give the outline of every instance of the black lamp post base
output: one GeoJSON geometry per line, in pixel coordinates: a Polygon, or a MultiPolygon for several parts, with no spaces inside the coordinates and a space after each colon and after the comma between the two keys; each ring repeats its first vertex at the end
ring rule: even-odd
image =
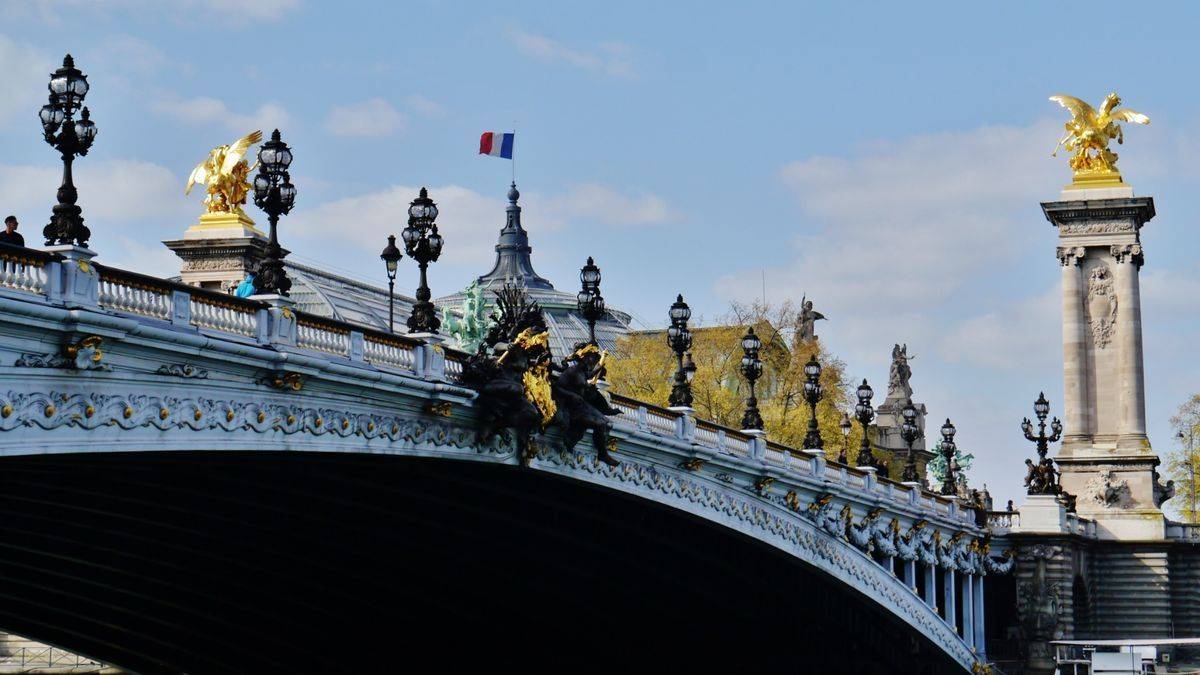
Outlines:
{"type": "Polygon", "coordinates": [[[90,230],[84,225],[80,207],[74,204],[55,204],[49,224],[42,230],[46,246],[61,245],[77,245],[85,248],[90,237],[90,230]]]}
{"type": "Polygon", "coordinates": [[[261,263],[259,271],[254,280],[255,295],[274,294],[288,296],[292,283],[285,273],[283,261],[279,258],[269,257],[261,263]]]}
{"type": "Polygon", "coordinates": [[[411,313],[407,321],[407,325],[410,333],[414,333],[437,334],[441,322],[437,315],[436,309],[433,303],[428,301],[419,301],[412,306],[411,313]]]}

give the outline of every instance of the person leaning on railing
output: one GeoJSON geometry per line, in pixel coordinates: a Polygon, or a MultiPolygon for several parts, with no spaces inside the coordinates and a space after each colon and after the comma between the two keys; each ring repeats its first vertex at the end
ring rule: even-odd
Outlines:
{"type": "Polygon", "coordinates": [[[4,221],[5,228],[3,232],[0,232],[0,243],[10,244],[16,246],[25,246],[25,242],[22,235],[17,232],[18,224],[17,218],[13,215],[8,215],[4,221]]]}

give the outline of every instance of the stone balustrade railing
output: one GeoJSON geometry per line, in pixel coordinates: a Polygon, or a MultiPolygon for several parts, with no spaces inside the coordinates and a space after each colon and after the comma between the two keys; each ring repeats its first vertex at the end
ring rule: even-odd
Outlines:
{"type": "Polygon", "coordinates": [[[297,346],[315,351],[346,357],[350,357],[350,328],[344,324],[309,315],[300,315],[297,321],[297,346]]]}
{"type": "Polygon", "coordinates": [[[877,476],[872,473],[829,460],[822,455],[815,457],[784,445],[749,436],[737,430],[720,426],[706,420],[692,419],[683,412],[651,405],[619,394],[610,394],[612,404],[624,413],[615,422],[617,427],[628,426],[662,436],[689,441],[699,447],[709,447],[721,455],[762,461],[764,465],[803,475],[818,476],[828,482],[850,490],[874,492],[874,497],[912,505],[926,512],[953,519],[973,520],[970,510],[959,505],[957,501],[932,492],[877,476]]]}
{"type": "Polygon", "coordinates": [[[1019,511],[989,511],[986,515],[986,522],[988,529],[995,533],[1007,532],[1015,527],[1020,527],[1020,515],[1019,511]]]}
{"type": "Polygon", "coordinates": [[[39,251],[0,244],[0,287],[39,295],[46,291],[47,278],[46,264],[54,259],[51,255],[39,251]]]}
{"type": "Polygon", "coordinates": [[[1200,524],[1190,523],[1181,523],[1168,521],[1166,528],[1166,538],[1168,539],[1189,542],[1200,543],[1200,524]]]}

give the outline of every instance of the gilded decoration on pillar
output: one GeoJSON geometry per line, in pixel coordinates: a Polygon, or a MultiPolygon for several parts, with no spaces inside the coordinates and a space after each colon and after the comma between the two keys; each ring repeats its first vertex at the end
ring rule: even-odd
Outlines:
{"type": "Polygon", "coordinates": [[[1105,97],[1098,110],[1078,98],[1062,95],[1051,96],[1049,100],[1056,102],[1071,113],[1072,117],[1065,125],[1065,134],[1056,146],[1052,156],[1056,156],[1058,148],[1062,147],[1071,153],[1069,164],[1074,172],[1074,179],[1071,187],[1096,187],[1115,186],[1124,184],[1116,165],[1119,156],[1108,148],[1112,139],[1123,145],[1123,129],[1117,122],[1123,122],[1146,125],[1151,121],[1148,116],[1126,108],[1116,108],[1122,101],[1115,92],[1105,97]]]}
{"type": "Polygon", "coordinates": [[[1106,265],[1100,265],[1092,270],[1089,275],[1086,305],[1088,320],[1094,343],[1097,349],[1104,349],[1109,345],[1115,330],[1118,299],[1115,294],[1112,273],[1106,265]]]}
{"type": "Polygon", "coordinates": [[[197,165],[190,174],[185,189],[185,195],[190,194],[191,189],[197,184],[207,185],[205,201],[206,213],[229,213],[245,216],[242,207],[246,202],[251,186],[247,178],[249,174],[257,165],[252,166],[243,158],[250,146],[262,141],[262,132],[256,130],[236,140],[231,144],[219,146],[211,150],[207,159],[197,165]]]}

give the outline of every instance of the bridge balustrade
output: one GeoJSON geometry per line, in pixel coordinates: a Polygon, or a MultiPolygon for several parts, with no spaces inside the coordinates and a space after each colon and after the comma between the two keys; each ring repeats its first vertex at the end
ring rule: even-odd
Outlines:
{"type": "MultiPolygon", "coordinates": [[[[519,462],[513,447],[497,440],[481,445],[474,435],[473,391],[456,384],[468,355],[431,339],[416,339],[62,256],[0,245],[0,322],[24,327],[28,316],[59,323],[57,336],[30,328],[27,337],[0,336],[0,353],[21,355],[17,366],[97,370],[65,387],[62,371],[24,371],[3,377],[13,389],[0,392],[0,433],[9,434],[4,453],[133,449],[202,449],[238,433],[263,447],[351,452],[406,452],[476,461],[519,462]],[[82,365],[55,355],[28,354],[31,345],[74,344],[90,333],[120,346],[111,367],[107,355],[82,365]],[[299,393],[310,378],[327,380],[321,391],[299,393]],[[49,429],[75,430],[78,436],[45,436],[49,429]],[[166,386],[158,377],[187,378],[166,386]],[[170,435],[175,428],[204,433],[170,435]],[[168,362],[192,358],[201,364],[168,362]]],[[[981,543],[985,531],[975,526],[973,512],[951,499],[695,417],[691,414],[612,394],[619,466],[600,465],[583,447],[572,452],[555,445],[553,428],[528,460],[532,467],[635,493],[717,521],[790,552],[874,597],[969,668],[983,649],[982,578],[1006,570],[981,543]],[[937,607],[937,577],[947,597],[960,593],[964,616],[956,617],[953,601],[937,607]]]]}

